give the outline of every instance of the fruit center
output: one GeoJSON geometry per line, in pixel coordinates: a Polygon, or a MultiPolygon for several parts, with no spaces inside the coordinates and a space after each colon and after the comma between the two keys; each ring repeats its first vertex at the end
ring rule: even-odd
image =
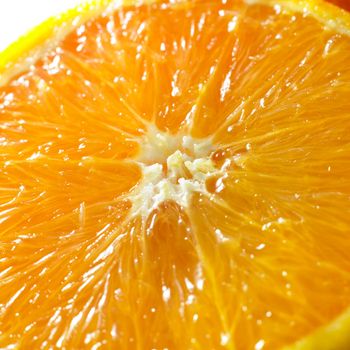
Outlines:
{"type": "Polygon", "coordinates": [[[171,199],[183,207],[188,207],[191,196],[193,192],[199,192],[206,193],[206,179],[214,175],[221,173],[223,169],[217,168],[211,157],[213,150],[213,146],[209,139],[196,139],[190,136],[182,134],[172,135],[161,131],[152,126],[144,138],[141,143],[141,152],[137,161],[142,170],[142,179],[130,194],[133,205],[132,211],[133,215],[139,215],[146,217],[163,202],[171,199]]]}

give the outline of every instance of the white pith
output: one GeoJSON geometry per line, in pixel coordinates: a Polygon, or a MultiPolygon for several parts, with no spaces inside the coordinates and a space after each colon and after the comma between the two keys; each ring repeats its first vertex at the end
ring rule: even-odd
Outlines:
{"type": "Polygon", "coordinates": [[[142,151],[137,161],[142,170],[142,179],[129,195],[132,204],[131,215],[135,216],[139,215],[145,218],[164,201],[170,200],[174,201],[179,205],[184,208],[189,206],[192,194],[196,191],[207,195],[206,181],[210,176],[223,174],[226,163],[219,169],[210,158],[214,148],[209,139],[203,139],[199,140],[185,135],[172,135],[160,131],[153,127],[149,129],[142,143],[142,151]]]}

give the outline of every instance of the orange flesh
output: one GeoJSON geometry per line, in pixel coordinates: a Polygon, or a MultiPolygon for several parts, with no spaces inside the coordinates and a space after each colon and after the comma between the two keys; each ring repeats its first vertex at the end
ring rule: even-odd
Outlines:
{"type": "Polygon", "coordinates": [[[78,349],[274,349],[290,344],[333,320],[350,305],[350,133],[350,65],[350,38],[326,29],[309,15],[281,13],[279,7],[243,4],[239,1],[203,1],[173,4],[165,3],[126,7],[87,23],[68,36],[30,69],[0,88],[0,286],[0,348],[16,345],[21,349],[57,348],[78,349]],[[147,141],[144,137],[150,124],[169,134],[187,134],[199,139],[211,137],[214,147],[207,155],[219,168],[228,160],[226,175],[206,179],[207,193],[193,192],[190,207],[182,207],[172,199],[162,203],[146,217],[132,215],[132,201],[128,194],[142,179],[142,170],[137,159],[147,141]]]}

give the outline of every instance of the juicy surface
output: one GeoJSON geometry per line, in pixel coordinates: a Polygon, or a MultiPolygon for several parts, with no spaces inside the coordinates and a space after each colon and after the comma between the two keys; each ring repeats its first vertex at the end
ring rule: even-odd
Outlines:
{"type": "Polygon", "coordinates": [[[307,14],[284,13],[280,6],[246,5],[239,1],[202,0],[126,7],[100,17],[78,28],[26,72],[16,77],[0,90],[0,348],[64,349],[276,349],[297,340],[340,315],[350,304],[350,65],[350,39],[324,27],[307,14]],[[135,190],[145,196],[145,168],[156,164],[164,173],[162,178],[173,188],[183,179],[193,182],[196,178],[190,168],[199,156],[208,167],[208,175],[198,178],[199,187],[188,188],[189,201],[182,205],[171,196],[141,216],[132,209],[135,190]],[[190,163],[178,163],[177,177],[170,178],[169,159],[178,149],[190,163]],[[191,147],[187,148],[180,141],[186,136],[191,137],[191,147]],[[212,145],[199,153],[199,144],[212,145]]]}

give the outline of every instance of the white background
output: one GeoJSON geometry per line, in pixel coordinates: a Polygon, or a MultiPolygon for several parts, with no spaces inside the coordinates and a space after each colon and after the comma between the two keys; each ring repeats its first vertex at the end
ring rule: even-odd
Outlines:
{"type": "Polygon", "coordinates": [[[74,7],[77,4],[82,2],[82,0],[0,0],[0,51],[2,50],[12,42],[32,28],[52,15],[58,14],[62,12],[66,9],[74,7]]]}

